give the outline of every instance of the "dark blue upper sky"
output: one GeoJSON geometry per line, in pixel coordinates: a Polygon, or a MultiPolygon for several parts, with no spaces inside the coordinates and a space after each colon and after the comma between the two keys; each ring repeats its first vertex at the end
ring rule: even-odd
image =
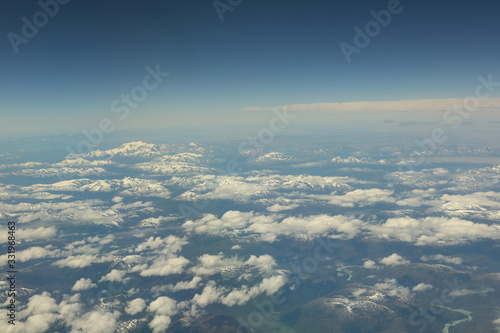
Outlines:
{"type": "Polygon", "coordinates": [[[288,104],[427,99],[463,98],[474,92],[478,76],[491,74],[500,81],[499,59],[500,49],[497,34],[500,30],[498,16],[500,5],[497,1],[459,1],[401,0],[402,9],[359,54],[352,54],[352,62],[348,64],[338,45],[342,42],[353,44],[355,25],[362,28],[373,19],[369,12],[387,9],[388,1],[285,1],[243,0],[220,20],[211,0],[173,1],[144,0],[122,1],[73,0],[59,8],[58,13],[15,53],[8,37],[9,32],[22,36],[23,16],[33,21],[33,15],[42,9],[36,1],[8,2],[1,13],[0,26],[2,37],[0,53],[2,102],[0,112],[3,135],[36,132],[77,132],[86,127],[90,127],[111,112],[110,104],[123,93],[129,93],[146,75],[145,67],[159,65],[171,75],[143,101],[122,124],[123,128],[231,124],[251,122],[256,115],[240,109],[253,106],[269,107],[288,104]]]}

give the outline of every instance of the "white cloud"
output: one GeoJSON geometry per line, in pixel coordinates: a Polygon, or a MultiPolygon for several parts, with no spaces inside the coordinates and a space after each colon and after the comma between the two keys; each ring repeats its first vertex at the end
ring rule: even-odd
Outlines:
{"type": "Polygon", "coordinates": [[[227,270],[238,269],[244,266],[244,262],[237,257],[225,258],[221,252],[220,254],[216,255],[204,254],[198,258],[198,265],[191,268],[191,271],[197,275],[205,276],[212,275],[222,272],[223,270],[227,270]]]}
{"type": "Polygon", "coordinates": [[[450,291],[450,296],[455,297],[460,297],[478,294],[485,294],[494,292],[495,290],[491,288],[486,288],[479,290],[459,289],[458,289],[450,291]]]}
{"type": "Polygon", "coordinates": [[[468,241],[472,241],[484,239],[491,239],[495,240],[500,239],[500,226],[477,223],[457,218],[437,217],[428,217],[421,219],[416,219],[408,217],[388,219],[385,223],[378,225],[368,225],[367,228],[371,231],[372,235],[386,238],[390,238],[406,242],[413,242],[417,245],[421,246],[426,245],[451,245],[460,244],[468,241]]]}
{"type": "Polygon", "coordinates": [[[126,273],[125,271],[117,270],[118,269],[113,269],[113,270],[104,276],[98,281],[101,282],[106,281],[117,282],[121,282],[126,273]]]}
{"type": "Polygon", "coordinates": [[[278,223],[279,215],[267,215],[256,214],[252,212],[244,213],[237,211],[228,211],[219,219],[215,215],[209,214],[198,220],[194,221],[188,221],[182,225],[186,230],[198,233],[231,234],[236,234],[259,235],[262,241],[274,242],[279,235],[313,238],[323,236],[329,236],[334,238],[345,239],[352,238],[361,232],[361,227],[364,223],[360,220],[351,217],[340,215],[335,216],[323,215],[315,215],[304,217],[287,217],[278,223]]]}
{"type": "MultiPolygon", "coordinates": [[[[198,258],[198,264],[190,269],[191,271],[197,275],[206,276],[217,274],[226,271],[245,271],[246,274],[251,273],[252,270],[257,270],[258,274],[263,275],[270,275],[274,270],[277,265],[276,262],[272,256],[266,254],[259,256],[251,255],[248,260],[244,261],[235,256],[226,259],[221,252],[217,255],[204,254],[198,258]]],[[[246,276],[244,273],[242,276],[246,276]]]]}
{"type": "Polygon", "coordinates": [[[64,259],[59,260],[52,264],[60,267],[81,268],[87,267],[94,263],[99,263],[112,261],[114,257],[108,256],[99,257],[95,255],[84,254],[82,255],[72,255],[64,259]]]}
{"type": "Polygon", "coordinates": [[[409,289],[406,287],[400,286],[398,285],[396,280],[394,279],[386,279],[381,283],[377,283],[373,286],[377,289],[387,291],[389,295],[394,296],[401,296],[406,298],[410,297],[411,293],[409,289]]]}
{"type": "Polygon", "coordinates": [[[166,331],[170,325],[171,321],[171,317],[164,315],[155,315],[153,319],[149,324],[149,328],[151,328],[153,333],[161,333],[166,332],[166,331]]]}
{"type": "Polygon", "coordinates": [[[197,288],[200,283],[202,280],[202,278],[198,276],[194,276],[192,280],[190,281],[183,281],[179,282],[172,286],[170,286],[170,290],[174,292],[185,290],[193,289],[197,288]]]}
{"type": "Polygon", "coordinates": [[[138,245],[135,249],[136,252],[140,252],[148,250],[156,250],[156,253],[173,254],[180,251],[184,245],[188,244],[185,238],[180,238],[176,236],[170,235],[164,238],[158,237],[155,238],[152,236],[147,240],[138,245]]]}
{"type": "Polygon", "coordinates": [[[407,265],[411,262],[410,261],[401,256],[396,253],[394,253],[389,256],[381,259],[379,262],[384,265],[389,266],[407,265]]]}
{"type": "MultiPolygon", "coordinates": [[[[380,115],[380,112],[423,111],[433,111],[452,110],[455,104],[463,105],[463,99],[424,99],[420,100],[407,100],[385,101],[371,101],[351,102],[329,103],[296,104],[288,105],[284,105],[273,107],[251,107],[242,109],[246,111],[262,111],[278,109],[285,109],[288,111],[324,112],[335,113],[376,112],[380,115]]],[[[490,106],[500,107],[500,98],[489,98],[479,100],[480,107],[492,107],[490,106]]]]}
{"type": "Polygon", "coordinates": [[[86,290],[97,287],[98,286],[94,283],[91,282],[93,281],[89,278],[81,278],[80,280],[76,281],[72,288],[72,290],[77,291],[81,291],[86,290]]]}
{"type": "Polygon", "coordinates": [[[164,276],[174,274],[179,274],[183,272],[185,266],[189,264],[189,260],[176,254],[181,250],[183,246],[187,244],[186,238],[180,238],[176,236],[170,235],[164,238],[158,237],[152,237],[138,245],[135,249],[136,252],[150,251],[156,255],[151,261],[150,265],[140,264],[133,267],[131,271],[135,272],[140,271],[140,276],[164,276]]]}
{"type": "Polygon", "coordinates": [[[38,227],[40,228],[32,229],[18,229],[17,232],[19,238],[25,241],[43,239],[50,238],[56,235],[56,229],[53,227],[38,227]]]}
{"type": "Polygon", "coordinates": [[[183,271],[185,266],[191,262],[189,260],[181,256],[170,256],[160,255],[155,259],[151,265],[140,272],[140,275],[145,277],[148,276],[165,276],[173,274],[181,274],[183,271]]]}
{"type": "Polygon", "coordinates": [[[442,208],[449,211],[464,210],[468,210],[473,209],[480,210],[484,207],[489,208],[500,208],[500,193],[489,191],[491,192],[477,192],[469,194],[463,195],[451,195],[445,194],[440,198],[445,202],[442,206],[442,208]]]}
{"type": "Polygon", "coordinates": [[[140,298],[137,298],[127,303],[127,307],[125,308],[125,312],[130,315],[134,315],[139,313],[143,311],[146,307],[146,303],[144,299],[140,298]]]}
{"type": "Polygon", "coordinates": [[[251,255],[249,259],[245,262],[245,265],[253,266],[257,268],[261,273],[262,274],[269,274],[273,272],[275,267],[277,266],[277,264],[273,257],[269,255],[265,254],[258,257],[254,255],[251,255]]]}
{"type": "Polygon", "coordinates": [[[108,312],[95,310],[87,313],[71,322],[72,332],[79,333],[111,333],[115,331],[117,324],[117,320],[121,314],[117,311],[113,312],[108,312]]]}
{"type": "Polygon", "coordinates": [[[7,320],[0,321],[0,331],[8,333],[26,332],[29,333],[38,333],[50,331],[54,331],[56,322],[71,328],[71,332],[76,333],[112,333],[116,328],[117,319],[120,315],[118,311],[112,313],[104,310],[92,311],[85,313],[82,312],[83,308],[79,302],[80,294],[76,294],[72,296],[63,295],[63,299],[58,305],[54,298],[46,291],[41,294],[35,295],[29,298],[28,303],[25,308],[19,311],[16,318],[16,326],[9,325],[7,320]]]}
{"type": "Polygon", "coordinates": [[[444,262],[450,264],[461,265],[463,261],[463,259],[459,257],[446,256],[441,254],[436,254],[438,255],[425,255],[420,258],[423,261],[439,261],[444,262]]]}
{"type": "Polygon", "coordinates": [[[500,318],[496,319],[492,322],[495,327],[496,331],[499,333],[500,333],[500,318]]]}
{"type": "Polygon", "coordinates": [[[225,291],[225,288],[217,287],[215,281],[209,281],[203,290],[201,294],[195,294],[192,300],[193,303],[203,308],[210,304],[219,302],[221,299],[225,291]]]}
{"type": "MultiPolygon", "coordinates": [[[[238,176],[199,176],[193,177],[187,180],[184,178],[176,178],[172,180],[174,184],[178,184],[187,187],[191,188],[179,197],[186,200],[215,199],[219,199],[240,200],[245,201],[251,198],[256,199],[265,197],[266,199],[278,197],[282,201],[283,195],[288,196],[296,196],[297,193],[322,193],[336,191],[347,191],[353,189],[348,183],[366,183],[349,177],[327,177],[308,175],[288,175],[270,174],[265,172],[254,174],[246,177],[238,176]]],[[[294,202],[287,204],[285,202],[272,202],[279,205],[269,209],[273,211],[292,208],[287,206],[298,204],[298,198],[294,202]]],[[[304,202],[303,198],[300,202],[304,202]]]]}
{"type": "Polygon", "coordinates": [[[412,291],[415,292],[420,292],[428,290],[431,290],[433,287],[434,286],[430,284],[420,283],[412,288],[412,291]]]}
{"type": "Polygon", "coordinates": [[[374,188],[372,189],[358,189],[339,196],[335,195],[325,196],[320,196],[323,198],[328,200],[330,204],[336,205],[344,207],[353,207],[357,206],[361,207],[370,206],[380,203],[393,203],[397,200],[392,196],[393,191],[389,190],[379,189],[374,188]]]}
{"type": "Polygon", "coordinates": [[[269,216],[269,217],[259,215],[258,217],[252,212],[228,211],[220,218],[212,214],[208,214],[198,220],[194,221],[190,220],[184,223],[183,226],[186,230],[198,233],[210,233],[229,232],[234,230],[243,229],[253,222],[264,219],[268,222],[274,221],[273,217],[269,216]]]}
{"type": "Polygon", "coordinates": [[[298,204],[282,205],[278,204],[274,204],[274,205],[267,207],[266,210],[270,212],[277,212],[294,209],[300,206],[298,204]]]}
{"type": "Polygon", "coordinates": [[[434,199],[437,195],[437,190],[432,188],[428,189],[415,189],[409,192],[403,193],[402,196],[406,197],[397,201],[396,204],[400,206],[419,207],[424,205],[433,206],[442,204],[442,201],[434,199]]]}
{"type": "Polygon", "coordinates": [[[275,293],[286,284],[286,278],[282,275],[276,275],[271,277],[263,279],[260,283],[250,288],[244,285],[240,288],[233,289],[226,295],[221,298],[221,302],[226,306],[243,305],[247,303],[251,299],[255,298],[260,294],[264,293],[269,296],[275,293]]]}
{"type": "Polygon", "coordinates": [[[377,267],[375,261],[371,260],[366,260],[365,262],[364,260],[363,267],[368,269],[372,269],[377,267]]]}
{"type": "Polygon", "coordinates": [[[25,250],[17,252],[17,256],[18,260],[24,262],[35,259],[45,258],[50,256],[51,257],[55,257],[59,255],[60,251],[58,250],[51,250],[49,246],[49,248],[45,247],[46,248],[35,246],[36,247],[31,247],[25,250]]]}

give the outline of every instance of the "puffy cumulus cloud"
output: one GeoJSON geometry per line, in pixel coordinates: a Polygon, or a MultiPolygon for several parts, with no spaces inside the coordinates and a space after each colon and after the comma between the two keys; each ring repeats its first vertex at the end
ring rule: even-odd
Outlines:
{"type": "Polygon", "coordinates": [[[97,243],[100,245],[105,245],[113,242],[115,238],[114,235],[108,235],[102,238],[98,236],[91,237],[89,236],[86,240],[87,242],[92,243],[97,243]]]}
{"type": "Polygon", "coordinates": [[[26,317],[30,315],[34,315],[48,313],[52,313],[58,311],[59,307],[57,304],[55,299],[51,297],[49,293],[44,292],[40,295],[35,295],[30,298],[27,307],[22,311],[20,313],[21,316],[26,317]]]}
{"type": "Polygon", "coordinates": [[[345,239],[352,238],[360,233],[364,222],[353,217],[340,215],[334,216],[324,215],[315,215],[304,217],[288,217],[279,222],[280,215],[263,215],[252,212],[245,213],[237,211],[228,211],[219,219],[215,215],[209,214],[198,220],[194,221],[188,221],[182,225],[186,230],[198,233],[223,234],[254,235],[259,236],[262,241],[274,242],[280,235],[296,237],[302,237],[313,238],[323,236],[329,236],[334,238],[345,239]]]}
{"type": "Polygon", "coordinates": [[[177,254],[187,242],[185,238],[180,238],[176,236],[170,235],[164,238],[158,237],[151,237],[138,245],[135,249],[136,252],[144,252],[148,251],[153,254],[154,254],[149,264],[138,264],[131,269],[132,272],[140,271],[140,276],[164,276],[174,274],[179,274],[183,272],[185,266],[189,264],[189,260],[182,256],[178,256],[177,254]]]}
{"type": "MultiPolygon", "coordinates": [[[[400,171],[391,173],[386,176],[387,180],[391,183],[407,185],[416,188],[422,188],[427,189],[445,185],[450,182],[450,177],[447,171],[440,168],[434,169],[425,169],[418,171],[400,171]]],[[[399,164],[411,163],[415,163],[415,161],[405,160],[399,164]]],[[[419,160],[422,157],[418,157],[419,160]]]]}
{"type": "Polygon", "coordinates": [[[104,276],[99,280],[99,282],[108,281],[115,282],[119,282],[123,281],[123,279],[126,273],[125,271],[117,270],[118,269],[113,269],[113,270],[104,276]]]}
{"type": "Polygon", "coordinates": [[[425,255],[420,258],[423,261],[438,261],[450,264],[461,265],[463,261],[463,259],[459,257],[446,256],[441,254],[436,254],[438,255],[425,255]]]}
{"type": "Polygon", "coordinates": [[[211,199],[220,199],[241,200],[245,200],[257,196],[261,196],[268,193],[268,191],[274,190],[271,186],[265,185],[247,183],[241,181],[236,180],[232,181],[224,182],[219,183],[219,185],[215,190],[205,196],[211,199]]]}
{"type": "Polygon", "coordinates": [[[50,246],[46,247],[40,247],[34,246],[36,247],[31,247],[25,250],[17,252],[17,257],[20,262],[21,261],[25,262],[30,260],[43,258],[50,257],[57,257],[60,253],[62,251],[55,249],[57,250],[52,250],[50,246]]]}
{"type": "Polygon", "coordinates": [[[437,217],[428,217],[421,219],[416,219],[408,217],[388,219],[385,223],[378,225],[371,225],[367,226],[373,236],[375,236],[413,243],[420,246],[429,245],[451,245],[460,244],[468,241],[472,241],[484,239],[491,239],[495,240],[500,239],[500,226],[477,223],[457,218],[437,217]]]}
{"type": "Polygon", "coordinates": [[[397,200],[392,196],[394,192],[390,190],[378,189],[374,188],[372,189],[357,189],[342,195],[317,196],[318,198],[325,199],[331,204],[340,206],[345,207],[361,207],[370,206],[381,203],[393,203],[397,200]]]}
{"type": "Polygon", "coordinates": [[[148,325],[149,328],[151,328],[153,333],[161,333],[166,332],[171,323],[171,319],[169,316],[161,315],[156,315],[148,325]]]}
{"type": "Polygon", "coordinates": [[[250,300],[256,297],[260,294],[264,293],[269,296],[275,293],[286,284],[286,280],[285,276],[281,275],[276,275],[271,277],[263,279],[262,282],[250,288],[244,285],[240,288],[234,289],[230,291],[227,295],[221,297],[221,303],[225,305],[230,307],[236,305],[244,305],[250,300]]]}
{"type": "Polygon", "coordinates": [[[0,321],[0,331],[11,333],[23,332],[38,333],[45,332],[49,330],[59,318],[59,312],[60,306],[57,304],[55,299],[47,292],[41,293],[43,294],[31,296],[25,309],[17,313],[15,326],[8,324],[6,319],[0,321]]]}
{"type": "Polygon", "coordinates": [[[146,303],[144,299],[140,298],[137,298],[133,300],[128,302],[127,303],[127,307],[125,308],[125,312],[130,315],[134,315],[139,313],[143,311],[146,307],[146,303]]]}
{"type": "Polygon", "coordinates": [[[162,297],[159,297],[155,300],[151,302],[147,309],[147,311],[155,313],[155,314],[172,316],[178,313],[180,306],[177,302],[177,301],[169,297],[165,296],[160,296],[162,297]]]}
{"type": "Polygon", "coordinates": [[[204,276],[212,275],[226,271],[235,271],[239,270],[245,273],[245,276],[249,274],[253,270],[257,270],[259,274],[268,275],[272,273],[277,265],[275,259],[271,256],[266,254],[259,256],[251,255],[249,259],[245,261],[235,256],[226,259],[221,252],[217,255],[204,254],[198,258],[198,264],[190,269],[191,271],[197,275],[204,276]]]}
{"type": "Polygon", "coordinates": [[[222,297],[226,290],[226,288],[221,287],[217,287],[215,281],[209,281],[204,288],[201,294],[196,293],[192,299],[192,303],[193,303],[202,308],[206,307],[207,305],[219,302],[222,298],[222,297]]]}
{"type": "Polygon", "coordinates": [[[174,285],[169,285],[169,289],[174,292],[185,290],[193,289],[197,288],[200,283],[202,280],[202,278],[198,276],[194,276],[192,280],[190,281],[181,281],[177,283],[174,285]]]}
{"type": "Polygon", "coordinates": [[[274,269],[277,265],[277,264],[273,257],[269,255],[265,254],[260,256],[251,255],[249,259],[245,262],[245,265],[253,266],[257,268],[262,274],[270,274],[274,269]]]}
{"type": "Polygon", "coordinates": [[[428,189],[415,189],[409,192],[404,193],[400,196],[403,197],[396,202],[397,205],[401,206],[418,207],[426,205],[429,206],[434,206],[442,204],[442,200],[436,198],[439,192],[435,189],[432,188],[428,189]]]}
{"type": "Polygon", "coordinates": [[[194,274],[204,276],[214,275],[223,271],[239,269],[244,266],[244,262],[235,256],[230,258],[225,258],[222,253],[216,255],[204,254],[198,258],[198,264],[190,269],[194,274]]]}
{"type": "Polygon", "coordinates": [[[364,260],[363,267],[368,269],[372,269],[377,267],[376,262],[372,260],[366,260],[365,262],[364,260]]]}
{"type": "Polygon", "coordinates": [[[496,319],[491,323],[494,325],[494,326],[497,332],[500,333],[500,318],[496,319]]]}
{"type": "Polygon", "coordinates": [[[16,234],[20,237],[19,238],[24,240],[25,241],[44,239],[50,238],[56,235],[56,229],[53,227],[39,227],[39,228],[32,229],[34,228],[18,229],[16,234]]]}
{"type": "MultiPolygon", "coordinates": [[[[238,200],[245,201],[251,198],[255,199],[264,196],[266,197],[287,194],[296,195],[296,193],[322,193],[336,191],[340,191],[344,192],[354,188],[346,183],[365,183],[349,177],[327,177],[308,175],[291,175],[269,174],[269,172],[255,172],[246,177],[240,176],[201,176],[193,177],[188,180],[184,178],[179,179],[177,178],[173,179],[174,183],[192,187],[179,197],[186,200],[198,200],[201,198],[238,200]]],[[[267,156],[274,160],[278,155],[268,154],[267,156]]]]}
{"type": "Polygon", "coordinates": [[[433,285],[430,284],[420,283],[419,284],[413,287],[412,290],[414,292],[421,292],[425,291],[430,290],[433,288],[433,285]]]}
{"type": "Polygon", "coordinates": [[[298,204],[282,205],[278,204],[274,204],[274,205],[267,207],[266,210],[270,212],[278,212],[287,210],[291,210],[299,207],[299,205],[298,204]]]}
{"type": "Polygon", "coordinates": [[[383,290],[387,292],[389,295],[394,296],[399,296],[407,298],[411,296],[411,292],[410,292],[409,288],[401,286],[398,285],[396,280],[394,279],[385,279],[384,282],[375,284],[374,287],[379,290],[383,290]]]}
{"type": "Polygon", "coordinates": [[[187,231],[192,231],[198,233],[228,233],[237,230],[245,229],[249,225],[255,223],[273,223],[276,216],[273,215],[269,216],[260,215],[253,212],[228,211],[220,218],[212,214],[208,214],[198,220],[194,221],[190,220],[184,223],[183,226],[187,231]]]}
{"type": "Polygon", "coordinates": [[[20,332],[35,333],[41,332],[54,331],[56,325],[62,325],[70,328],[72,333],[110,333],[115,331],[117,319],[120,315],[118,311],[110,312],[101,309],[97,311],[84,312],[82,306],[79,302],[80,294],[76,294],[72,296],[64,295],[62,301],[58,304],[54,298],[47,292],[43,292],[42,294],[31,296],[25,308],[18,312],[16,319],[16,325],[11,325],[5,320],[0,321],[0,331],[8,333],[16,333],[20,332]]]}
{"type": "Polygon", "coordinates": [[[238,176],[219,176],[215,178],[199,184],[181,195],[180,198],[190,200],[195,200],[200,198],[217,199],[242,200],[246,200],[252,197],[262,196],[275,188],[269,184],[263,184],[247,182],[244,177],[238,176]]]}
{"type": "Polygon", "coordinates": [[[144,277],[149,276],[165,276],[175,274],[180,274],[184,271],[184,267],[190,263],[189,260],[181,256],[169,256],[161,255],[156,258],[153,261],[150,265],[140,272],[140,275],[144,277]]]}
{"type": "Polygon", "coordinates": [[[484,210],[484,208],[500,208],[500,193],[490,191],[488,192],[477,192],[469,194],[463,195],[452,195],[446,194],[441,197],[441,200],[444,201],[442,208],[448,211],[469,210],[484,210]]]}
{"type": "Polygon", "coordinates": [[[87,313],[77,318],[70,323],[72,328],[72,333],[111,333],[115,331],[117,324],[117,320],[121,314],[117,311],[112,312],[100,311],[95,310],[87,313]]]}
{"type": "Polygon", "coordinates": [[[249,226],[248,230],[254,233],[261,234],[261,239],[265,241],[274,241],[279,235],[292,236],[305,236],[309,238],[314,238],[324,236],[329,236],[333,238],[346,239],[352,238],[360,233],[363,222],[352,217],[340,215],[332,216],[322,214],[303,217],[287,217],[280,222],[266,223],[255,223],[249,226]]]}
{"type": "Polygon", "coordinates": [[[86,254],[81,255],[72,255],[64,259],[58,260],[52,264],[60,267],[81,268],[87,267],[95,263],[101,263],[106,262],[113,261],[113,256],[101,256],[86,254]]]}
{"type": "Polygon", "coordinates": [[[82,206],[77,205],[62,210],[57,214],[62,217],[67,217],[63,220],[69,219],[81,223],[87,223],[99,225],[113,225],[117,226],[122,223],[125,215],[118,212],[117,210],[106,207],[95,207],[87,205],[82,206]]]}
{"type": "Polygon", "coordinates": [[[359,297],[364,295],[369,291],[366,289],[358,289],[354,291],[353,290],[352,294],[355,298],[359,298],[359,297]]]}
{"type": "Polygon", "coordinates": [[[379,262],[384,265],[389,266],[407,265],[411,262],[410,261],[401,256],[396,253],[394,253],[389,256],[381,259],[380,260],[379,262]]]}
{"type": "Polygon", "coordinates": [[[186,238],[180,238],[176,236],[170,235],[164,238],[156,237],[156,238],[152,236],[147,240],[139,244],[135,249],[136,252],[140,252],[148,250],[153,250],[157,253],[168,254],[173,254],[180,251],[184,245],[188,244],[186,238]]]}
{"type": "Polygon", "coordinates": [[[90,278],[81,278],[80,280],[76,281],[72,288],[72,290],[77,291],[81,291],[86,290],[97,287],[98,286],[94,283],[92,281],[90,278]]]}
{"type": "Polygon", "coordinates": [[[147,307],[147,311],[154,314],[153,320],[149,323],[149,327],[155,332],[165,332],[170,325],[171,321],[171,317],[175,315],[187,305],[185,302],[179,303],[175,300],[166,296],[162,296],[151,302],[149,306],[147,307]]]}

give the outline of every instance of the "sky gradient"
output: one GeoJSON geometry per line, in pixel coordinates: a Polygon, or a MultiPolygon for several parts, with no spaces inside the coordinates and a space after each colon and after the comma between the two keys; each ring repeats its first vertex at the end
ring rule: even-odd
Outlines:
{"type": "MultiPolygon", "coordinates": [[[[3,137],[34,134],[79,133],[82,129],[95,127],[103,117],[114,118],[118,129],[134,129],[261,124],[269,120],[269,108],[283,105],[431,99],[461,99],[473,94],[480,76],[492,75],[494,81],[500,81],[499,53],[500,47],[495,35],[500,29],[498,18],[499,3],[492,1],[400,1],[400,9],[360,53],[352,55],[352,63],[347,62],[339,46],[342,41],[354,45],[355,27],[363,29],[373,18],[370,12],[388,9],[388,1],[280,1],[246,0],[224,13],[222,22],[211,1],[72,1],[59,7],[59,12],[48,20],[27,43],[19,44],[17,54],[9,40],[9,32],[22,36],[23,16],[32,22],[34,15],[42,9],[36,1],[13,2],[1,15],[0,28],[3,36],[0,50],[2,102],[0,108],[0,124],[3,137]],[[157,66],[169,74],[122,122],[111,110],[111,103],[142,83],[149,67],[157,66]],[[260,108],[260,111],[243,111],[247,108],[260,108]]],[[[304,110],[301,122],[325,125],[335,119],[322,112],[304,110]]],[[[499,120],[497,113],[491,113],[483,119],[499,120]]],[[[407,115],[399,115],[397,120],[414,119],[407,115]]],[[[491,97],[500,97],[496,90],[491,97]]],[[[438,122],[438,115],[430,120],[438,122]]]]}

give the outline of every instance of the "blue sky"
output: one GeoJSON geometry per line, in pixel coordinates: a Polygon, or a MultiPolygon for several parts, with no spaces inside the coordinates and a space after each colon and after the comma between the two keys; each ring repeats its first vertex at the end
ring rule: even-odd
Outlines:
{"type": "MultiPolygon", "coordinates": [[[[387,10],[388,1],[281,1],[245,0],[225,13],[222,22],[211,1],[85,1],[73,0],[59,7],[59,12],[15,53],[7,34],[12,32],[22,36],[23,16],[30,21],[41,8],[36,1],[13,2],[1,13],[0,28],[3,36],[0,50],[2,99],[0,114],[2,136],[48,133],[74,133],[93,126],[110,113],[111,102],[141,83],[146,73],[145,67],[160,64],[162,70],[170,74],[128,117],[116,126],[121,129],[243,125],[264,123],[269,117],[269,111],[241,111],[249,107],[268,108],[283,105],[350,102],[464,98],[474,92],[478,76],[491,75],[500,82],[499,45],[495,34],[500,30],[498,18],[499,3],[492,1],[400,1],[401,12],[392,16],[391,21],[348,64],[338,45],[342,42],[353,44],[355,26],[362,27],[373,19],[369,11],[387,10]]],[[[305,110],[300,119],[306,124],[332,122],[332,115],[305,110]]],[[[407,115],[400,115],[401,120],[409,119],[407,115]]]]}

